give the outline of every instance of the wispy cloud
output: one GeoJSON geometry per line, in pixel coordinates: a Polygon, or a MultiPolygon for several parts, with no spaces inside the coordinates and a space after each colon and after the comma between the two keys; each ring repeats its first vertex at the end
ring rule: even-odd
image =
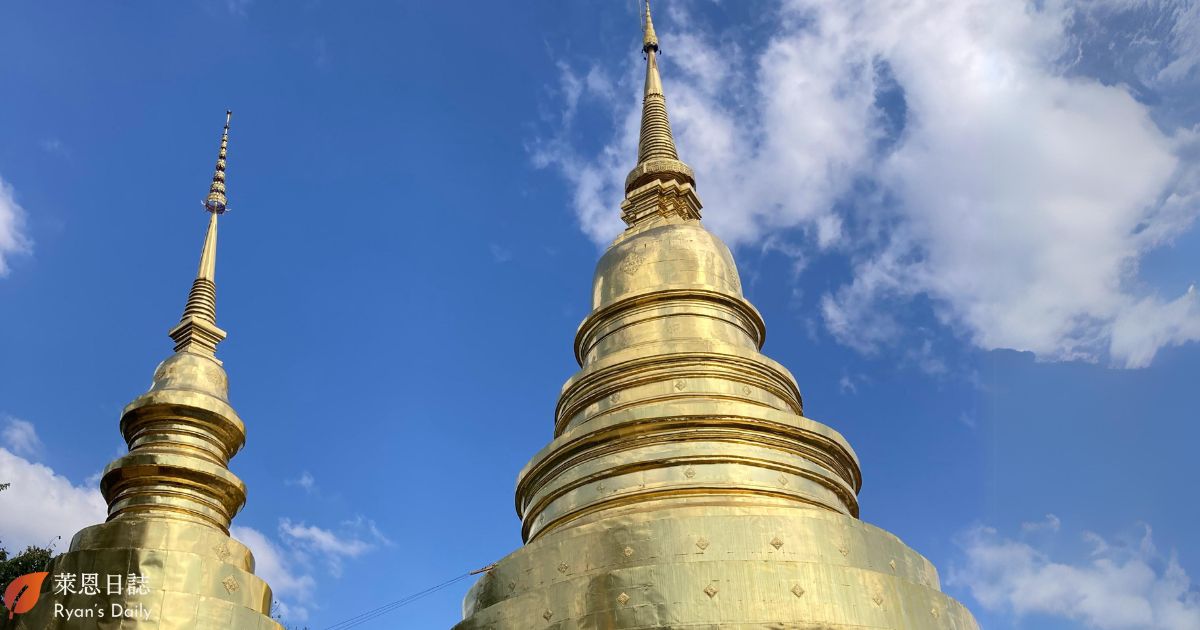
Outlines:
{"type": "Polygon", "coordinates": [[[0,177],[0,277],[7,276],[10,270],[9,261],[14,255],[27,254],[32,250],[32,242],[25,231],[26,211],[17,203],[13,188],[0,177]]]}
{"type": "Polygon", "coordinates": [[[316,491],[316,482],[314,476],[307,470],[301,473],[296,479],[289,479],[285,481],[285,485],[292,486],[296,486],[302,488],[305,492],[310,494],[316,491]]]}
{"type": "Polygon", "coordinates": [[[60,156],[69,156],[70,152],[64,143],[60,139],[54,138],[49,138],[44,140],[40,143],[42,150],[48,154],[60,156]]]}
{"type": "MultiPolygon", "coordinates": [[[[754,48],[689,16],[688,5],[674,3],[658,30],[665,47],[683,51],[663,59],[664,80],[681,156],[695,167],[705,203],[705,223],[733,245],[753,244],[785,231],[809,252],[845,257],[854,277],[817,298],[827,331],[844,344],[868,353],[900,343],[921,348],[927,338],[913,335],[902,306],[919,299],[930,305],[940,325],[977,347],[1028,350],[1047,360],[1105,360],[1124,367],[1148,366],[1159,349],[1200,339],[1200,298],[1185,287],[1153,287],[1137,275],[1140,259],[1191,229],[1200,210],[1200,130],[1167,123],[1170,104],[1147,105],[1126,84],[1090,75],[1078,56],[1087,54],[1095,30],[1075,28],[1082,20],[1110,21],[1149,5],[1138,0],[1022,2],[1006,0],[852,0],[779,0],[774,30],[754,48]]],[[[640,59],[621,64],[616,96],[588,89],[581,73],[564,64],[560,81],[568,123],[586,100],[610,110],[617,130],[599,152],[589,152],[557,132],[534,144],[534,163],[559,168],[573,187],[575,209],[585,232],[602,244],[621,230],[616,209],[635,151],[638,108],[633,98],[640,59]]],[[[1140,66],[1157,78],[1153,89],[1192,90],[1200,45],[1183,27],[1200,21],[1188,3],[1173,2],[1159,16],[1165,37],[1137,40],[1160,42],[1140,66]]],[[[939,358],[911,356],[913,364],[935,374],[946,370],[939,358]]]]}
{"type": "Polygon", "coordinates": [[[288,622],[303,622],[308,620],[309,613],[307,602],[312,598],[316,585],[316,580],[293,556],[291,551],[256,529],[244,526],[235,525],[230,528],[231,535],[249,548],[255,559],[255,573],[270,585],[277,602],[280,616],[288,622]]]}
{"type": "Polygon", "coordinates": [[[1055,514],[1047,514],[1042,521],[1023,522],[1021,528],[1023,532],[1027,532],[1048,531],[1056,533],[1060,531],[1061,527],[1061,520],[1055,514]]]}
{"type": "Polygon", "coordinates": [[[347,558],[355,558],[376,547],[374,543],[359,538],[353,533],[338,533],[316,526],[293,522],[288,519],[282,519],[279,527],[281,535],[292,547],[304,549],[324,559],[331,573],[335,576],[341,576],[342,561],[347,558]]]}
{"type": "Polygon", "coordinates": [[[320,36],[316,38],[314,45],[314,63],[318,70],[329,70],[331,66],[331,60],[328,43],[324,36],[320,36]]]}
{"type": "MultiPolygon", "coordinates": [[[[1087,628],[1102,630],[1193,630],[1200,627],[1200,596],[1174,554],[1163,556],[1155,547],[1149,527],[1145,525],[1141,539],[1131,542],[1112,543],[1094,533],[1084,532],[1083,539],[1091,548],[1090,556],[1078,561],[1057,559],[1028,542],[1003,537],[995,529],[980,527],[970,530],[959,540],[965,561],[951,570],[949,582],[966,587],[981,606],[990,611],[1006,612],[1016,616],[1041,615],[1072,620],[1087,628]]],[[[1062,525],[1059,519],[1050,514],[1045,521],[1025,530],[1056,533],[1062,525]]]]}
{"type": "Polygon", "coordinates": [[[4,427],[0,431],[0,438],[3,438],[3,445],[16,454],[27,456],[34,456],[42,450],[42,443],[36,432],[34,425],[30,422],[9,416],[5,416],[4,421],[4,427]]]}
{"type": "Polygon", "coordinates": [[[489,250],[492,257],[495,262],[501,264],[511,261],[513,257],[513,252],[509,249],[495,243],[491,243],[489,246],[489,250]]]}
{"type": "Polygon", "coordinates": [[[844,370],[839,378],[838,385],[839,392],[844,395],[858,395],[860,386],[870,385],[873,381],[872,377],[865,373],[854,373],[844,370]]]}
{"type": "Polygon", "coordinates": [[[226,7],[230,14],[241,16],[246,15],[248,9],[253,2],[253,0],[223,0],[226,7]]]}
{"type": "Polygon", "coordinates": [[[276,596],[280,614],[287,622],[305,622],[311,611],[311,602],[318,583],[314,573],[323,573],[335,578],[342,576],[343,561],[361,557],[381,547],[391,546],[391,542],[370,519],[359,517],[341,522],[335,530],[299,522],[286,518],[280,519],[276,537],[271,537],[256,529],[244,526],[231,527],[231,534],[250,548],[256,558],[256,573],[270,584],[276,596]]]}

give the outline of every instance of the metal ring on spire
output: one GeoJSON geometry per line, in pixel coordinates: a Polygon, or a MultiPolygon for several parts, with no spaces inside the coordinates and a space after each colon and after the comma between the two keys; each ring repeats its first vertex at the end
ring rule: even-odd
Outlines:
{"type": "Polygon", "coordinates": [[[645,5],[644,28],[643,52],[648,53],[652,50],[658,53],[659,49],[659,43],[652,22],[650,8],[650,1],[646,0],[645,5]]]}

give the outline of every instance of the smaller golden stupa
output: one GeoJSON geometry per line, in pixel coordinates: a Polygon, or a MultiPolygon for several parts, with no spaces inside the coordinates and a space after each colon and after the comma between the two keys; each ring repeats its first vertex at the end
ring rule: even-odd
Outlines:
{"type": "Polygon", "coordinates": [[[168,333],[175,342],[175,353],[157,367],[149,390],[126,406],[119,425],[130,451],[106,466],[99,485],[108,505],[108,521],[79,531],[67,551],[52,562],[34,609],[15,618],[17,629],[58,629],[283,630],[269,615],[273,595],[268,585],[254,574],[254,560],[249,549],[229,536],[229,525],[246,500],[246,485],[228,469],[228,462],[245,443],[245,426],[228,402],[228,378],[214,351],[227,334],[216,325],[215,273],[218,217],[226,211],[225,168],[231,112],[227,112],[216,168],[204,207],[211,214],[198,269],[180,322],[168,333]]]}

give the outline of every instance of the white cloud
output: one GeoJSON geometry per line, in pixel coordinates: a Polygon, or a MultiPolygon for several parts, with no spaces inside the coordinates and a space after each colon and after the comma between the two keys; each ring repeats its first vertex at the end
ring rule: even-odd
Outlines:
{"type": "Polygon", "coordinates": [[[308,471],[303,471],[297,479],[291,480],[286,480],[284,484],[291,486],[293,485],[301,488],[307,493],[311,494],[316,490],[315,477],[308,471]]]}
{"type": "Polygon", "coordinates": [[[328,530],[317,527],[292,522],[284,518],[280,525],[280,529],[283,534],[295,541],[324,554],[334,557],[356,557],[371,548],[369,544],[360,540],[342,538],[328,530]]]}
{"type": "Polygon", "coordinates": [[[1061,530],[1061,520],[1055,514],[1047,514],[1043,521],[1027,522],[1022,523],[1021,527],[1023,532],[1033,532],[1047,530],[1056,533],[1061,530]]]}
{"type": "Polygon", "coordinates": [[[10,483],[10,487],[0,493],[0,541],[10,552],[23,550],[28,545],[44,546],[53,541],[56,552],[64,551],[74,534],[84,527],[104,522],[107,515],[107,506],[96,486],[77,486],[47,466],[32,462],[0,446],[0,483],[10,483]]]}
{"type": "Polygon", "coordinates": [[[374,521],[358,514],[355,518],[342,521],[340,525],[344,531],[352,533],[357,536],[369,539],[370,543],[372,547],[381,546],[392,546],[393,542],[379,529],[374,521]]]}
{"type": "Polygon", "coordinates": [[[1126,363],[1131,367],[1143,367],[1149,365],[1159,349],[1189,341],[1200,340],[1200,300],[1194,283],[1183,296],[1165,303],[1154,297],[1145,298],[1129,306],[1113,324],[1111,344],[1114,355],[1125,357],[1126,363]]]}
{"type": "Polygon", "coordinates": [[[279,522],[277,538],[273,538],[254,528],[234,525],[231,529],[231,534],[250,548],[256,559],[256,574],[268,582],[274,593],[280,617],[288,622],[304,622],[309,617],[312,598],[317,586],[314,570],[325,572],[334,577],[341,577],[343,560],[360,557],[380,547],[392,544],[371,520],[360,516],[340,523],[336,531],[283,518],[279,522]]]}
{"type": "MultiPolygon", "coordinates": [[[[1172,49],[1175,55],[1160,72],[1158,78],[1170,81],[1177,81],[1189,75],[1195,76],[1196,69],[1200,67],[1200,39],[1197,35],[1200,31],[1200,4],[1186,0],[1176,0],[1164,3],[1174,13],[1171,42],[1172,49]]],[[[1142,0],[1148,4],[1150,0],[1142,0]]]]}
{"type": "Polygon", "coordinates": [[[950,583],[965,586],[982,606],[991,611],[1008,612],[1018,616],[1043,615],[1073,620],[1087,627],[1102,630],[1193,630],[1200,627],[1200,599],[1189,577],[1173,555],[1164,559],[1154,548],[1149,527],[1140,541],[1132,545],[1110,544],[1095,533],[1087,533],[1083,539],[1092,545],[1092,552],[1086,560],[1075,563],[1059,561],[1025,542],[1002,538],[994,529],[979,527],[968,532],[961,541],[966,563],[951,570],[950,583]]]}
{"type": "Polygon", "coordinates": [[[337,532],[316,526],[293,522],[285,518],[280,521],[279,529],[282,538],[288,546],[295,550],[315,556],[323,561],[332,575],[336,577],[341,576],[343,559],[356,558],[376,548],[381,544],[391,544],[375,526],[374,522],[359,518],[355,520],[343,522],[341,529],[337,532]]]}
{"type": "Polygon", "coordinates": [[[10,270],[8,261],[15,255],[29,253],[33,244],[25,232],[25,210],[16,202],[13,188],[0,177],[0,277],[6,276],[10,270]]]}
{"type": "MultiPolygon", "coordinates": [[[[1062,27],[1069,13],[1048,8],[1041,12],[1017,3],[982,0],[945,6],[929,2],[914,4],[895,24],[856,20],[849,27],[867,33],[864,44],[887,57],[911,109],[905,140],[879,164],[879,179],[899,200],[895,207],[900,223],[883,253],[870,256],[858,266],[860,278],[883,274],[897,280],[891,291],[911,294],[920,292],[935,298],[941,318],[962,329],[979,347],[1030,350],[1050,359],[1096,358],[1135,299],[1127,285],[1141,255],[1187,227],[1197,208],[1177,213],[1158,201],[1169,189],[1180,165],[1173,140],[1153,125],[1148,111],[1123,88],[1060,75],[1054,65],[1067,43],[1062,27]]],[[[884,295],[858,281],[834,294],[834,301],[851,306],[850,318],[880,307],[884,295]]],[[[1113,347],[1113,360],[1130,365],[1136,364],[1124,347],[1113,347]]]]}
{"type": "Polygon", "coordinates": [[[232,536],[250,548],[256,563],[255,573],[269,584],[276,599],[281,617],[290,622],[302,622],[308,619],[308,609],[298,602],[308,602],[315,588],[316,582],[313,576],[299,566],[288,549],[279,546],[258,530],[248,527],[235,525],[229,529],[232,536]]]}
{"type": "MultiPolygon", "coordinates": [[[[1080,13],[1101,18],[1095,4],[1072,0],[1025,3],[1008,0],[853,0],[785,0],[766,43],[747,53],[744,38],[723,37],[694,26],[683,5],[671,4],[673,21],[657,25],[667,54],[662,65],[672,119],[682,158],[696,169],[707,225],[735,246],[760,241],[788,228],[798,228],[808,249],[848,256],[855,278],[822,296],[821,309],[827,328],[841,342],[869,353],[908,334],[894,306],[925,296],[939,321],[978,347],[1029,350],[1044,359],[1107,360],[1128,367],[1145,366],[1162,347],[1200,339],[1200,309],[1193,294],[1160,300],[1137,274],[1140,258],[1190,229],[1200,209],[1200,132],[1161,128],[1126,86],[1085,77],[1070,56],[1081,44],[1071,26],[1080,13]],[[904,103],[882,109],[880,99],[904,103]]],[[[632,60],[612,93],[593,92],[563,65],[571,113],[588,97],[612,111],[618,132],[597,154],[588,156],[558,135],[535,146],[535,164],[557,166],[571,182],[583,230],[601,244],[621,230],[616,207],[636,150],[638,60],[632,60]]],[[[1179,5],[1163,19],[1174,20],[1169,41],[1158,47],[1157,73],[1186,76],[1200,46],[1183,25],[1200,22],[1197,11],[1179,5]]],[[[934,356],[923,364],[933,372],[945,371],[934,356]]]]}
{"type": "Polygon", "coordinates": [[[28,456],[33,456],[41,451],[42,443],[33,424],[27,421],[12,417],[6,417],[4,427],[0,432],[0,436],[3,440],[3,447],[17,454],[28,456]]]}
{"type": "MultiPolygon", "coordinates": [[[[555,166],[574,188],[573,201],[582,229],[591,237],[598,242],[617,234],[622,226],[618,213],[610,211],[613,190],[620,186],[624,173],[620,172],[625,158],[615,146],[608,146],[595,158],[584,158],[567,139],[569,129],[576,117],[580,100],[584,95],[610,106],[614,105],[620,94],[632,91],[632,83],[627,83],[629,72],[620,73],[624,82],[612,83],[603,72],[594,66],[582,77],[566,63],[559,63],[559,83],[556,94],[562,99],[562,114],[553,122],[558,132],[551,137],[537,139],[530,148],[533,163],[540,168],[555,166]]],[[[616,145],[636,147],[638,119],[633,108],[623,108],[617,116],[621,139],[616,145]]]]}

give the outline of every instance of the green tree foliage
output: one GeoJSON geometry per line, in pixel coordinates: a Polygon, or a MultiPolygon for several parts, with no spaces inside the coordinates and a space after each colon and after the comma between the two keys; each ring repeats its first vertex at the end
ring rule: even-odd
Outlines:
{"type": "MultiPolygon", "coordinates": [[[[51,547],[39,547],[30,545],[21,553],[11,556],[6,548],[0,545],[0,593],[13,580],[22,575],[46,570],[51,559],[55,555],[51,547]]],[[[6,483],[0,483],[0,491],[6,490],[11,484],[6,483]]],[[[4,605],[0,604],[1,611],[4,605]]]]}
{"type": "Polygon", "coordinates": [[[0,547],[0,589],[5,586],[14,579],[22,575],[46,570],[53,555],[52,549],[34,546],[28,546],[24,551],[11,557],[6,549],[0,547]]]}

